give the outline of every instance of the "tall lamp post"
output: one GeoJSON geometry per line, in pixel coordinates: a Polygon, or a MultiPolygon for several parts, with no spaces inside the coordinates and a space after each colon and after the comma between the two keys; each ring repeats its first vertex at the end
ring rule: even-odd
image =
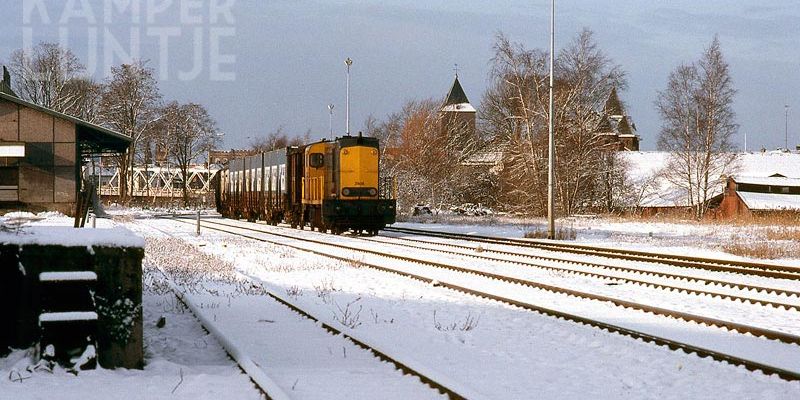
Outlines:
{"type": "Polygon", "coordinates": [[[549,105],[548,128],[549,134],[548,157],[548,239],[556,239],[555,228],[555,209],[554,205],[555,179],[555,154],[554,131],[554,46],[555,14],[555,0],[551,0],[550,39],[550,50],[549,105]]]}
{"type": "Polygon", "coordinates": [[[329,130],[330,138],[332,141],[333,137],[332,120],[334,105],[334,104],[330,103],[332,104],[328,104],[329,114],[329,130]]]}
{"type": "Polygon", "coordinates": [[[349,57],[345,60],[346,68],[346,133],[349,137],[350,133],[350,67],[353,62],[349,57]]]}

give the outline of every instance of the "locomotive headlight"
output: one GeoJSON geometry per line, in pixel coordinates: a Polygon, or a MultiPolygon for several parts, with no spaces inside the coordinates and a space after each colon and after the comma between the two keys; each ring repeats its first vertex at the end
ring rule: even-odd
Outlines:
{"type": "Polygon", "coordinates": [[[345,196],[350,196],[350,192],[351,192],[349,188],[346,188],[342,190],[342,194],[345,196]]]}
{"type": "Polygon", "coordinates": [[[376,189],[374,188],[370,188],[368,192],[370,196],[376,196],[378,193],[376,189]]]}
{"type": "Polygon", "coordinates": [[[347,155],[349,154],[349,150],[345,149],[343,149],[342,152],[342,154],[347,155]]]}
{"type": "Polygon", "coordinates": [[[372,153],[373,156],[377,156],[378,154],[378,153],[377,149],[372,149],[371,153],[372,153]]]}

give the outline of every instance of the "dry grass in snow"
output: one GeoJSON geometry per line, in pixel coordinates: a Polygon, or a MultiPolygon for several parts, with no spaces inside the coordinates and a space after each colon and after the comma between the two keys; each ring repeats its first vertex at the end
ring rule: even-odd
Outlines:
{"type": "Polygon", "coordinates": [[[263,287],[254,284],[237,273],[233,265],[212,255],[205,254],[189,244],[179,239],[169,238],[161,238],[155,239],[147,238],[144,264],[145,276],[144,286],[146,290],[167,290],[166,283],[154,278],[159,270],[163,272],[179,286],[189,293],[207,293],[220,296],[259,295],[265,294],[263,287]],[[231,292],[219,293],[220,287],[232,288],[231,292]]]}

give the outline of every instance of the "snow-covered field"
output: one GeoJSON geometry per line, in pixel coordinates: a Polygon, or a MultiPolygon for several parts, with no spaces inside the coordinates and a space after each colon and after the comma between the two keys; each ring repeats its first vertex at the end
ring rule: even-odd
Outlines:
{"type": "MultiPolygon", "coordinates": [[[[145,370],[99,370],[83,372],[77,377],[62,371],[27,373],[28,357],[23,349],[0,361],[0,398],[176,398],[260,398],[258,390],[227,356],[218,341],[201,329],[199,321],[165,289],[166,278],[173,280],[206,321],[252,359],[289,398],[436,398],[442,396],[412,376],[404,375],[342,337],[333,335],[266,294],[271,293],[310,313],[322,323],[330,324],[469,398],[615,399],[620,398],[799,399],[800,384],[622,336],[364,267],[368,256],[350,255],[343,261],[204,228],[198,238],[191,223],[149,217],[147,211],[115,210],[115,220],[98,219],[98,229],[124,225],[147,239],[145,267],[145,305],[147,360],[145,370]],[[162,314],[168,321],[163,329],[155,326],[162,314]],[[16,372],[25,379],[5,379],[16,372]]],[[[752,356],[800,371],[800,346],[788,345],[611,306],[487,281],[484,288],[559,307],[600,314],[619,323],[637,320],[640,328],[683,337],[749,348],[752,356]]],[[[643,301],[657,301],[662,305],[797,333],[797,310],[772,310],[757,306],[635,287],[618,288],[567,275],[508,270],[525,278],[643,301]]],[[[713,242],[722,243],[731,232],[704,225],[587,220],[572,220],[579,241],[623,247],[657,248],[717,255],[713,242]]],[[[467,233],[520,237],[537,222],[504,221],[500,224],[463,223],[453,224],[405,223],[398,225],[467,233]]],[[[459,257],[429,254],[358,239],[308,233],[304,235],[442,261],[459,263],[459,257]]],[[[71,225],[71,219],[47,214],[36,225],[71,225]]],[[[468,267],[500,271],[508,266],[475,261],[468,267]]],[[[478,278],[458,278],[453,273],[439,272],[440,279],[463,279],[465,285],[478,278]]],[[[395,261],[393,268],[414,268],[395,261]]],[[[260,225],[259,229],[281,229],[260,225]]]]}

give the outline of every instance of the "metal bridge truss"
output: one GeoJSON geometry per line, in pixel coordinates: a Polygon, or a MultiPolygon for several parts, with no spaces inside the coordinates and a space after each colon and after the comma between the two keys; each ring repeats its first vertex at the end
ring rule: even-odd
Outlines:
{"type": "MultiPolygon", "coordinates": [[[[129,188],[132,181],[132,197],[169,198],[179,198],[183,196],[183,180],[180,168],[172,166],[165,167],[161,166],[151,165],[147,166],[135,166],[132,175],[129,179],[129,188]]],[[[210,185],[213,179],[220,169],[214,166],[209,168],[203,165],[195,165],[190,167],[187,182],[189,197],[201,196],[213,192],[214,188],[210,185]]],[[[120,192],[120,179],[119,168],[114,167],[95,168],[93,175],[90,167],[86,172],[87,178],[93,178],[97,182],[100,195],[107,196],[118,196],[120,192]]]]}

